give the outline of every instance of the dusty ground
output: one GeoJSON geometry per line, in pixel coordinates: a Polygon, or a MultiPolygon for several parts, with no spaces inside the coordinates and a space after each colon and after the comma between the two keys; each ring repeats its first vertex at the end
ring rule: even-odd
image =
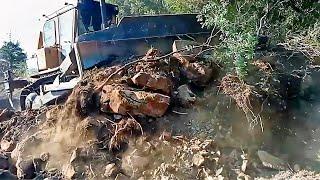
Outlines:
{"type": "Polygon", "coordinates": [[[312,98],[317,96],[318,91],[314,89],[314,84],[317,80],[317,71],[312,71],[310,76],[312,83],[304,77],[300,80],[295,79],[297,75],[291,73],[295,69],[308,66],[307,62],[284,65],[281,58],[266,58],[253,64],[255,75],[248,78],[246,82],[239,80],[236,76],[220,72],[216,64],[201,58],[196,59],[175,54],[172,58],[158,59],[157,51],[151,50],[143,60],[124,68],[119,66],[102,69],[94,69],[86,74],[84,80],[77,85],[65,104],[44,108],[38,111],[27,111],[14,114],[3,114],[0,128],[1,132],[1,143],[0,170],[0,178],[15,179],[15,178],[28,179],[32,178],[43,179],[207,179],[320,179],[320,175],[316,173],[320,166],[318,162],[320,127],[316,121],[320,105],[312,98]],[[262,77],[266,77],[261,85],[255,82],[262,77]],[[285,65],[293,69],[283,68],[285,65]]]}

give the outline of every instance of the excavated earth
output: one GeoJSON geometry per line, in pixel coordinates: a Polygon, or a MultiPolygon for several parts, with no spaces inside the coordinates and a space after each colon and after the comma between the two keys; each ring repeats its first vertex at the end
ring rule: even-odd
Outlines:
{"type": "MultiPolygon", "coordinates": [[[[234,75],[224,73],[220,64],[212,59],[199,55],[203,49],[181,52],[160,58],[157,49],[151,49],[145,57],[130,64],[90,70],[75,88],[64,104],[46,107],[40,110],[14,113],[7,110],[0,111],[1,154],[0,159],[0,179],[145,179],[300,179],[320,179],[320,175],[316,173],[320,166],[318,159],[320,129],[316,121],[319,106],[316,100],[317,95],[318,67],[301,56],[291,56],[292,61],[283,61],[283,50],[266,52],[252,63],[250,72],[245,82],[234,75]]],[[[173,50],[178,51],[183,48],[175,44],[173,50]]]]}

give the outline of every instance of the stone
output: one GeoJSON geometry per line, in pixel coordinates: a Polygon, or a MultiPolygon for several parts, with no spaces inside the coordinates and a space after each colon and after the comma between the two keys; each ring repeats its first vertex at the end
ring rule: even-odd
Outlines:
{"type": "Polygon", "coordinates": [[[121,173],[120,173],[116,176],[115,180],[130,180],[130,178],[125,175],[121,173]]]}
{"type": "Polygon", "coordinates": [[[166,94],[170,94],[172,88],[172,84],[173,84],[170,78],[158,75],[152,75],[147,73],[141,72],[139,73],[138,73],[131,79],[134,84],[141,87],[145,87],[150,89],[153,90],[159,90],[165,93],[166,94]]]}
{"type": "Polygon", "coordinates": [[[18,161],[19,158],[21,153],[21,149],[19,145],[19,143],[11,153],[11,157],[10,155],[11,159],[13,159],[14,161],[18,161]]]}
{"type": "Polygon", "coordinates": [[[172,55],[176,58],[183,64],[186,63],[191,63],[196,61],[196,60],[195,56],[199,54],[202,50],[202,48],[201,47],[193,48],[192,47],[201,45],[198,42],[186,40],[175,40],[173,44],[173,52],[176,52],[172,55]],[[184,49],[185,49],[188,48],[188,50],[180,51],[184,49]]]}
{"type": "Polygon", "coordinates": [[[192,159],[193,164],[198,167],[202,166],[204,164],[205,160],[205,158],[201,155],[199,154],[195,154],[192,159]]]}
{"type": "Polygon", "coordinates": [[[185,107],[189,107],[194,103],[195,103],[197,99],[195,94],[191,91],[188,85],[183,85],[179,87],[177,91],[177,97],[180,104],[185,107]]]}
{"type": "Polygon", "coordinates": [[[46,152],[44,153],[43,153],[40,155],[40,159],[44,162],[48,161],[50,156],[50,154],[46,152]]]}
{"type": "Polygon", "coordinates": [[[299,164],[295,164],[293,168],[293,170],[297,172],[301,170],[301,168],[299,164]]]}
{"type": "Polygon", "coordinates": [[[17,176],[14,175],[10,172],[6,170],[0,170],[0,179],[3,180],[17,180],[18,179],[17,176]]]}
{"type": "Polygon", "coordinates": [[[144,157],[139,155],[133,154],[126,154],[122,159],[122,166],[121,166],[123,170],[124,170],[126,174],[130,176],[135,175],[137,175],[142,172],[147,168],[150,163],[150,159],[148,157],[144,157]]]}
{"type": "Polygon", "coordinates": [[[42,168],[43,162],[41,159],[30,159],[32,160],[22,161],[18,161],[16,164],[17,170],[17,174],[18,178],[23,179],[32,179],[36,177],[38,172],[40,172],[42,168]]]}
{"type": "Polygon", "coordinates": [[[1,149],[2,151],[7,152],[11,152],[15,149],[16,143],[14,141],[10,140],[11,141],[4,139],[2,139],[0,143],[1,149]]]}
{"type": "Polygon", "coordinates": [[[113,115],[114,119],[116,120],[120,120],[124,117],[122,115],[118,115],[117,114],[113,115]]]}
{"type": "Polygon", "coordinates": [[[213,70],[210,64],[206,64],[205,62],[197,62],[196,55],[198,55],[202,50],[202,48],[196,48],[180,52],[179,53],[178,51],[187,47],[199,46],[199,43],[192,41],[180,40],[178,40],[174,42],[173,47],[173,52],[177,52],[173,56],[178,59],[180,63],[182,66],[181,71],[183,75],[193,82],[200,85],[205,85],[212,78],[213,74],[213,70]]]}
{"type": "Polygon", "coordinates": [[[110,164],[106,166],[104,176],[107,177],[114,177],[118,174],[119,170],[115,163],[111,163],[113,164],[110,164]]]}
{"type": "Polygon", "coordinates": [[[2,155],[0,157],[0,169],[4,170],[8,170],[10,168],[10,164],[8,158],[2,155]]]}
{"type": "Polygon", "coordinates": [[[77,149],[73,151],[71,155],[69,163],[71,164],[72,163],[75,161],[76,161],[76,160],[79,156],[79,150],[77,149]]]}
{"type": "Polygon", "coordinates": [[[143,115],[153,117],[159,117],[163,116],[166,112],[170,103],[170,97],[168,96],[157,93],[151,93],[143,91],[136,91],[117,89],[111,89],[106,88],[102,93],[100,100],[101,111],[106,112],[110,109],[114,113],[122,115],[126,115],[129,113],[132,115],[143,115]]]}
{"type": "Polygon", "coordinates": [[[194,63],[190,63],[184,64],[181,70],[182,74],[187,78],[193,82],[199,85],[204,85],[209,82],[209,81],[213,76],[213,70],[210,66],[203,63],[200,63],[196,62],[194,63]]]}
{"type": "Polygon", "coordinates": [[[154,48],[150,48],[145,55],[146,56],[142,59],[148,60],[149,59],[153,59],[160,55],[160,54],[159,50],[158,50],[154,48]]]}
{"type": "Polygon", "coordinates": [[[6,121],[10,119],[14,114],[14,112],[7,109],[0,109],[0,122],[6,121]]]}
{"type": "Polygon", "coordinates": [[[67,164],[65,165],[64,165],[62,169],[62,173],[67,179],[71,179],[75,178],[76,174],[76,170],[75,170],[74,166],[70,165],[72,164],[67,164]]]}
{"type": "Polygon", "coordinates": [[[272,155],[265,151],[261,151],[261,150],[257,152],[259,158],[263,165],[264,166],[272,169],[279,170],[286,170],[288,169],[287,164],[285,161],[279,158],[272,155]]]}

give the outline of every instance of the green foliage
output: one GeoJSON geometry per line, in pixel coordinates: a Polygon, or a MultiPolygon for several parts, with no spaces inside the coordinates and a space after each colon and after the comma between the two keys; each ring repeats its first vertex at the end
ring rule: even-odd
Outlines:
{"type": "Polygon", "coordinates": [[[299,33],[319,22],[319,17],[320,5],[316,1],[310,0],[288,0],[278,1],[262,0],[258,1],[250,0],[239,0],[235,1],[227,0],[210,0],[208,4],[203,9],[200,17],[205,20],[204,26],[212,28],[218,28],[221,32],[221,41],[214,53],[215,57],[219,60],[231,65],[231,70],[235,70],[238,75],[243,78],[246,76],[249,62],[254,58],[255,48],[258,42],[258,35],[265,35],[271,38],[271,42],[277,43],[282,42],[287,39],[288,35],[295,33],[299,33]]]}
{"type": "Polygon", "coordinates": [[[134,15],[151,14],[159,14],[168,13],[169,11],[164,0],[108,0],[109,2],[110,3],[118,5],[120,10],[120,16],[134,15]]]}
{"type": "Polygon", "coordinates": [[[283,1],[279,1],[272,3],[265,4],[267,8],[264,9],[264,13],[268,13],[264,21],[262,28],[262,33],[272,36],[272,41],[276,43],[282,42],[286,40],[288,36],[290,36],[293,34],[301,34],[307,30],[313,27],[318,23],[317,28],[319,28],[320,12],[320,3],[314,0],[287,0],[283,1]]]}
{"type": "Polygon", "coordinates": [[[208,1],[209,0],[165,0],[167,6],[171,13],[191,13],[200,12],[203,7],[208,1]]]}
{"type": "Polygon", "coordinates": [[[28,77],[29,73],[28,68],[26,61],[25,61],[15,64],[15,68],[13,70],[13,74],[17,77],[28,77]]]}
{"type": "MultiPolygon", "coordinates": [[[[20,43],[18,42],[15,43],[10,41],[8,42],[4,42],[3,46],[0,49],[0,59],[3,59],[9,61],[12,65],[14,71],[17,72],[24,72],[26,69],[26,63],[27,55],[22,51],[24,50],[20,47],[20,43]]],[[[19,73],[15,75],[18,75],[22,73],[19,73]]]]}
{"type": "Polygon", "coordinates": [[[222,42],[218,46],[214,53],[216,58],[230,65],[230,61],[234,64],[228,67],[235,67],[236,72],[240,77],[244,77],[247,73],[248,61],[254,57],[254,49],[257,43],[256,32],[256,23],[259,15],[255,13],[257,9],[260,9],[257,2],[257,6],[253,7],[251,2],[241,1],[237,1],[233,3],[228,3],[217,1],[212,1],[207,5],[205,6],[202,12],[202,16],[205,20],[204,26],[211,27],[216,27],[222,32],[221,37],[222,42]]]}
{"type": "Polygon", "coordinates": [[[119,5],[120,11],[120,16],[132,15],[153,14],[168,14],[183,13],[187,13],[200,12],[202,8],[206,3],[209,0],[108,0],[109,3],[115,4],[119,5]]]}

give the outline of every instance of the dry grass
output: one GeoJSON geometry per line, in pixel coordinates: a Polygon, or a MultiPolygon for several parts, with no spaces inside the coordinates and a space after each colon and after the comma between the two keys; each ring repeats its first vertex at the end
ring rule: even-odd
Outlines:
{"type": "Polygon", "coordinates": [[[251,131],[252,129],[258,125],[260,125],[261,130],[263,131],[263,124],[260,116],[258,113],[257,115],[253,112],[252,107],[250,103],[250,97],[253,93],[253,87],[247,84],[241,80],[238,76],[230,75],[226,75],[226,76],[222,78],[221,85],[222,92],[227,95],[234,99],[239,108],[244,112],[250,126],[251,131]]]}

